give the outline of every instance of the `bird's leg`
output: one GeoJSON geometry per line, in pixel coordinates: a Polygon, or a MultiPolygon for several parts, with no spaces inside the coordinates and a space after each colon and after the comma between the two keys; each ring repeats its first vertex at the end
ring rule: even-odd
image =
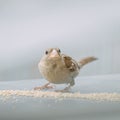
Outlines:
{"type": "Polygon", "coordinates": [[[69,91],[71,87],[72,86],[76,83],[75,82],[73,78],[69,85],[62,90],[56,90],[56,92],[71,92],[69,91]]]}
{"type": "Polygon", "coordinates": [[[69,91],[71,87],[71,85],[68,86],[63,89],[63,93],[64,91],[69,92],[69,91]]]}
{"type": "Polygon", "coordinates": [[[47,89],[52,89],[54,87],[49,85],[51,83],[47,83],[44,85],[39,87],[35,87],[34,90],[38,90],[47,89]]]}

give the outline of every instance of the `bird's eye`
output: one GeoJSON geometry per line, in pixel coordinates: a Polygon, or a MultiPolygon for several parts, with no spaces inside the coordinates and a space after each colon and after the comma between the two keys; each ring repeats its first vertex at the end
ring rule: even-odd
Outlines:
{"type": "Polygon", "coordinates": [[[48,52],[48,51],[46,51],[45,53],[47,56],[48,52]]]}
{"type": "Polygon", "coordinates": [[[59,48],[58,52],[61,53],[61,50],[59,48]]]}

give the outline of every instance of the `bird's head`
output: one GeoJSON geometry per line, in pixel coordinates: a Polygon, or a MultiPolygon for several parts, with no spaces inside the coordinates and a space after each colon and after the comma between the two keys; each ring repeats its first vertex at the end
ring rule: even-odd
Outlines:
{"type": "Polygon", "coordinates": [[[51,49],[47,49],[45,52],[45,58],[47,58],[49,60],[57,60],[61,58],[61,52],[59,48],[49,48],[51,49]]]}

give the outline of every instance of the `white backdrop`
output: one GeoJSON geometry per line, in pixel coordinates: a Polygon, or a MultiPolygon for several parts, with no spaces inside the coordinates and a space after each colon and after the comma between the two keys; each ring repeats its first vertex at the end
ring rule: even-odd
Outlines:
{"type": "Polygon", "coordinates": [[[81,71],[81,75],[90,75],[113,74],[120,73],[120,58],[119,54],[120,48],[120,6],[119,8],[120,2],[119,0],[103,0],[99,1],[91,0],[93,1],[77,0],[62,0],[58,1],[52,0],[31,0],[26,0],[22,1],[11,0],[9,1],[5,0],[1,0],[0,3],[0,80],[13,80],[26,79],[39,78],[40,76],[37,68],[37,64],[39,60],[43,54],[45,49],[49,47],[57,47],[61,48],[61,51],[69,55],[78,60],[83,57],[88,56],[95,56],[99,58],[99,60],[84,67],[81,71]]]}

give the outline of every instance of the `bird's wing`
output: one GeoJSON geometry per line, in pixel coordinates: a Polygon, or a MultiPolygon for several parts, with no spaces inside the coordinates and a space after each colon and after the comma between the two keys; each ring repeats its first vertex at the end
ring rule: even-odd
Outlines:
{"type": "Polygon", "coordinates": [[[76,66],[76,62],[70,57],[66,55],[62,54],[63,59],[66,67],[72,72],[73,72],[77,69],[76,66]]]}

